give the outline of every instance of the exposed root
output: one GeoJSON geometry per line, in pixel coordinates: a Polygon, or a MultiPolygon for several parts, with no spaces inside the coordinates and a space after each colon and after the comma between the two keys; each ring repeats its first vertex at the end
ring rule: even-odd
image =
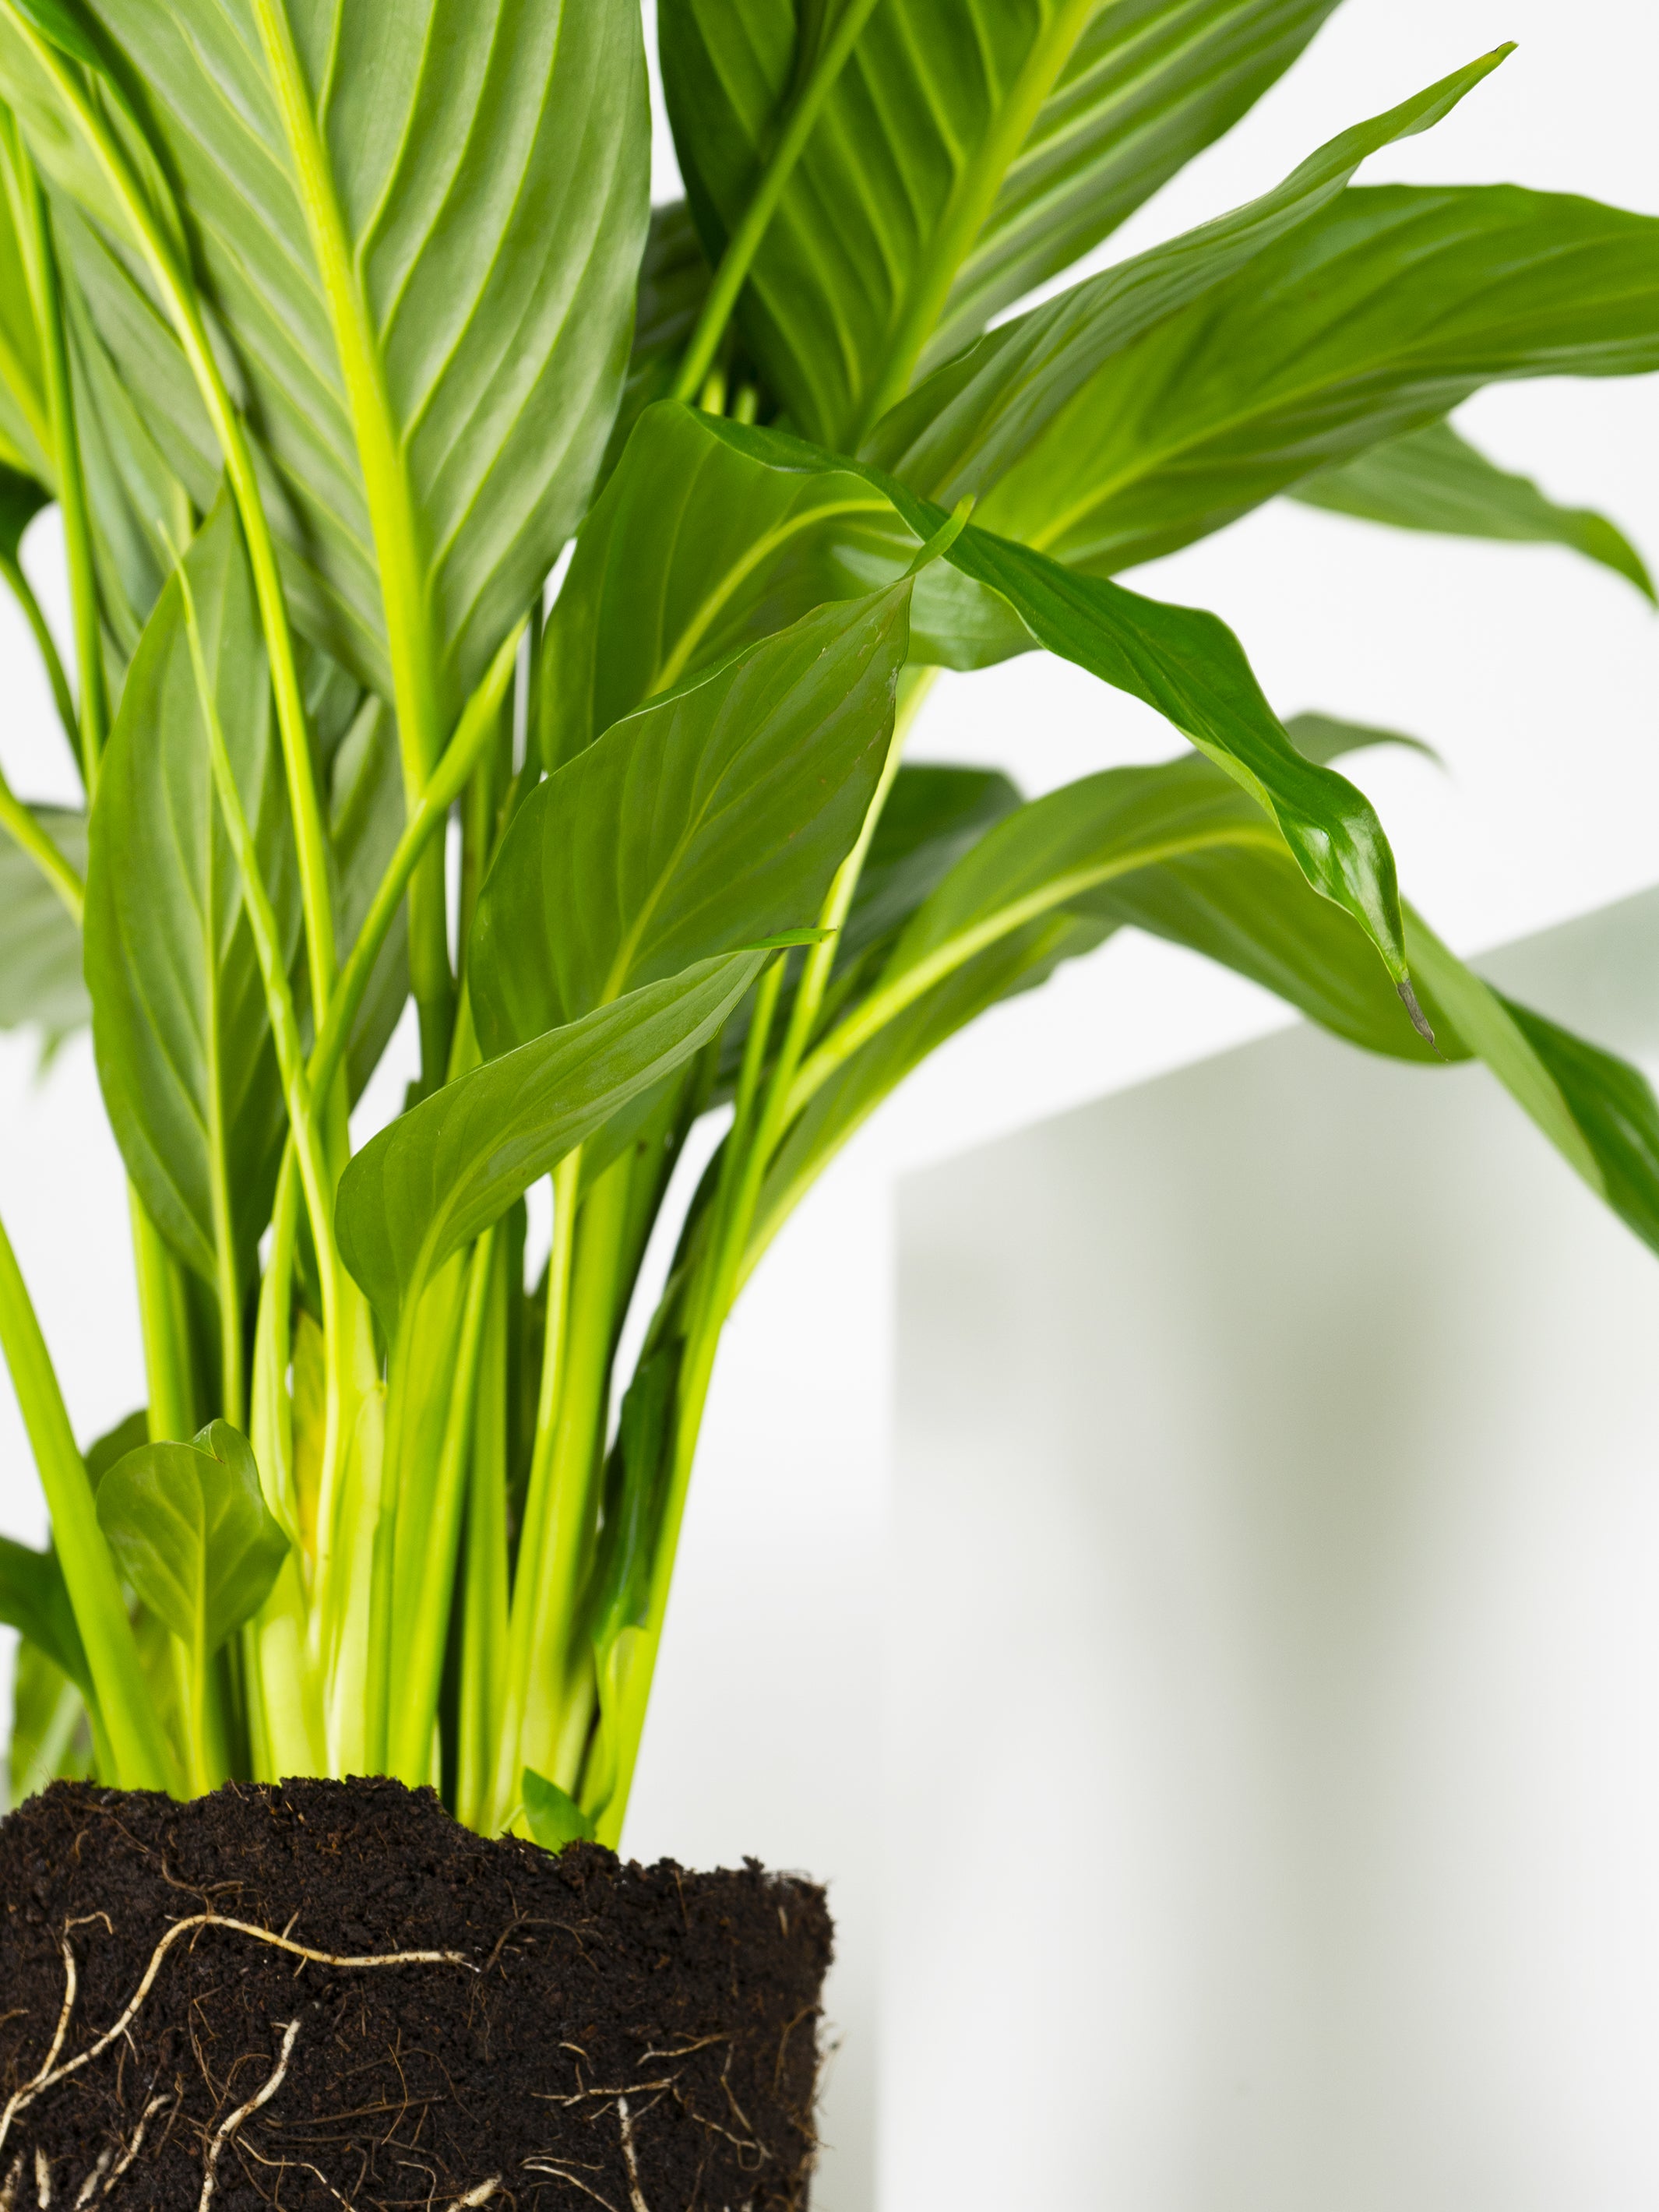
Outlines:
{"type": "Polygon", "coordinates": [[[488,2202],[499,2191],[502,2178],[498,2172],[456,2198],[447,2209],[447,2212],[476,2212],[476,2209],[488,2202]]]}
{"type": "Polygon", "coordinates": [[[51,2162],[43,2150],[37,2147],[34,2156],[34,2166],[37,2200],[41,2212],[47,2212],[52,2199],[52,2190],[51,2162]]]}
{"type": "Polygon", "coordinates": [[[283,2037],[276,2065],[255,2094],[229,2115],[210,2140],[205,2155],[203,2183],[197,2212],[208,2212],[216,2185],[218,2162],[226,2144],[234,2138],[244,2123],[271,2100],[286,2079],[292,2051],[300,2031],[301,2021],[298,2017],[285,2024],[283,2037]]]}
{"type": "Polygon", "coordinates": [[[74,2199],[74,2212],[82,2212],[97,2192],[112,2165],[115,2155],[114,2147],[105,2147],[74,2199]]]}
{"type": "Polygon", "coordinates": [[[641,2190],[634,2140],[633,2126],[625,2094],[619,2094],[617,2099],[622,2147],[628,2175],[632,2212],[651,2212],[641,2190]]]}
{"type": "Polygon", "coordinates": [[[146,2106],[140,2118],[131,2142],[122,2151],[110,2169],[102,2186],[101,2197],[107,2199],[115,2186],[137,2158],[150,2120],[174,2100],[169,2092],[153,2098],[146,2106]]]}
{"type": "Polygon", "coordinates": [[[545,2158],[533,2158],[522,2161],[523,2170],[551,2176],[581,2191],[603,2208],[603,2212],[617,2212],[617,2209],[565,2163],[545,2158]]]}
{"type": "MultiPolygon", "coordinates": [[[[332,1954],[306,1946],[275,1931],[209,1911],[171,1924],[155,1948],[135,1993],[113,2026],[82,2051],[58,2065],[76,2000],[79,1980],[73,1951],[66,1935],[61,1942],[65,1969],[65,1996],[51,2047],[39,2072],[13,2094],[0,2114],[0,2151],[3,2148],[15,2119],[42,2094],[96,2059],[125,2033],[148,1997],[171,1948],[187,1934],[211,1926],[239,1933],[307,1962],[353,1972],[400,1966],[451,1964],[477,1973],[473,1961],[457,1951],[421,1950],[355,1956],[332,1954]]],[[[43,2212],[51,2201],[49,2196],[40,2198],[43,2212]]]]}
{"type": "Polygon", "coordinates": [[[18,2190],[23,2170],[23,2159],[21,2152],[15,2156],[3,2184],[0,2185],[0,2212],[15,2212],[18,2190]]]}

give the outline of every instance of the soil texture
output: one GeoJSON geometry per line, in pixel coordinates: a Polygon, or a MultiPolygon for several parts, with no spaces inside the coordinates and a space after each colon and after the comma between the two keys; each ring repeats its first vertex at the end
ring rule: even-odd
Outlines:
{"type": "Polygon", "coordinates": [[[454,1824],[434,1795],[386,1781],[295,1780],[275,1788],[234,1785],[192,1803],[61,1782],[0,1822],[0,2212],[456,2212],[486,2204],[572,2212],[801,2212],[808,2201],[821,1984],[831,1954],[831,1927],[822,1889],[758,1867],[711,1874],[631,1864],[581,1843],[556,1856],[512,1838],[488,1842],[454,1824]]]}

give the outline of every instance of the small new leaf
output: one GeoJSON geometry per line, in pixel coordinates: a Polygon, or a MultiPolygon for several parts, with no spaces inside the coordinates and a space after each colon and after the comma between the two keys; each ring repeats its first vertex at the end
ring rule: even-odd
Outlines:
{"type": "Polygon", "coordinates": [[[97,1494],[98,1519],[124,1577],[143,1603],[180,1639],[209,1656],[258,1608],[271,1588],[289,1549],[288,1540],[265,1506],[252,1451],[246,1437],[227,1423],[216,1419],[191,1443],[151,1443],[129,1453],[106,1474],[97,1494]]]}
{"type": "Polygon", "coordinates": [[[592,1839],[595,1823],[565,1790],[527,1765],[523,1771],[521,1785],[525,1814],[535,1842],[550,1851],[559,1852],[574,1841],[592,1839]]]}

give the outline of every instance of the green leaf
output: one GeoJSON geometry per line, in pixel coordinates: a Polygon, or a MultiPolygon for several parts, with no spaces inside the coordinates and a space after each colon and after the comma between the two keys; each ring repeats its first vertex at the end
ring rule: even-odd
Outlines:
{"type": "Polygon", "coordinates": [[[149,1443],[126,1455],[106,1474],[97,1492],[97,1516],[122,1574],[144,1605],[186,1644],[209,1656],[264,1602],[289,1552],[289,1540],[265,1506],[252,1451],[241,1434],[223,1421],[214,1421],[191,1443],[149,1443]]]}
{"type": "Polygon", "coordinates": [[[534,1841],[545,1850],[557,1853],[575,1840],[592,1840],[595,1823],[562,1788],[527,1766],[523,1770],[521,1784],[525,1814],[534,1841]]]}
{"type": "Polygon", "coordinates": [[[0,1535],[0,1620],[34,1644],[85,1692],[90,1690],[91,1678],[63,1571],[54,1552],[40,1553],[0,1535]]]}
{"type": "Polygon", "coordinates": [[[13,1714],[6,1772],[9,1807],[13,1808],[58,1778],[88,1778],[93,1771],[92,1747],[84,1699],[79,1689],[34,1643],[25,1638],[18,1647],[13,1684],[13,1714]]]}
{"type": "Polygon", "coordinates": [[[51,502],[51,495],[35,479],[0,464],[0,556],[15,564],[19,557],[22,537],[33,518],[51,502]]]}
{"type": "MultiPolygon", "coordinates": [[[[236,866],[214,791],[208,743],[176,577],[159,600],[134,661],[103,766],[91,830],[86,918],[86,962],[100,1080],[122,1155],[150,1215],[179,1258],[211,1284],[221,1236],[228,1239],[240,1280],[250,1280],[271,1197],[286,1121],[265,1000],[236,866]]],[[[206,655],[234,773],[261,857],[264,883],[292,963],[300,947],[300,898],[262,635],[234,511],[222,500],[185,556],[206,655]]]]}
{"type": "Polygon", "coordinates": [[[896,684],[908,647],[908,581],[867,598],[823,606],[684,688],[622,720],[533,791],[517,812],[481,894],[467,959],[479,1043],[487,1059],[701,960],[815,925],[836,869],[858,837],[885,762],[893,728],[896,684]]]}
{"type": "MultiPolygon", "coordinates": [[[[938,370],[874,425],[860,452],[921,492],[951,505],[966,494],[983,497],[1075,411],[1098,421],[1088,396],[1096,382],[1140,339],[1225,283],[1337,198],[1365,157],[1438,121],[1510,51],[1502,47],[1376,118],[1354,126],[1319,149],[1276,188],[1233,212],[1106,270],[999,328],[938,370]]],[[[1064,496],[1067,479],[1057,473],[1050,488],[1064,496]]]]}
{"type": "Polygon", "coordinates": [[[1632,1065],[1585,1041],[1515,1001],[1502,997],[1504,1009],[1550,1079],[1595,1162],[1601,1194],[1611,1208],[1650,1248],[1659,1252],[1659,1103],[1645,1078],[1632,1065]]]}
{"type": "MultiPolygon", "coordinates": [[[[738,313],[745,339],[797,427],[826,446],[848,445],[911,381],[976,334],[995,313],[1083,254],[1252,104],[1304,46],[1334,0],[1064,0],[1018,8],[991,0],[882,0],[833,86],[758,251],[738,313]]],[[[787,0],[665,0],[659,17],[665,88],[690,199],[710,258],[717,257],[748,204],[790,97],[822,51],[836,11],[787,0]]]]}
{"type": "MultiPolygon", "coordinates": [[[[0,834],[0,1027],[39,1026],[49,1045],[85,1024],[91,1014],[82,974],[82,938],[64,903],[33,860],[9,836],[0,834]]],[[[87,867],[87,822],[79,811],[36,805],[29,811],[79,874],[87,867]]]]}
{"type": "Polygon", "coordinates": [[[1018,789],[1001,771],[938,764],[906,764],[898,769],[877,825],[837,950],[849,959],[890,935],[902,924],[956,864],[981,837],[1022,804],[1018,789]]]}
{"type": "Polygon", "coordinates": [[[1304,504],[1407,529],[1510,542],[1553,543],[1575,550],[1625,576],[1651,601],[1655,586],[1638,551],[1611,521],[1592,510],[1565,507],[1550,500],[1530,478],[1498,468],[1443,421],[1374,447],[1347,463],[1317,472],[1292,486],[1290,496],[1304,504]]]}
{"type": "Polygon", "coordinates": [[[111,1468],[131,1452],[149,1440],[149,1414],[146,1407],[133,1412],[88,1446],[83,1455],[89,1480],[94,1493],[111,1468]]]}
{"type": "MultiPolygon", "coordinates": [[[[898,576],[949,517],[873,468],[828,455],[797,440],[665,404],[648,412],[580,541],[549,630],[544,709],[557,757],[568,757],[650,690],[677,681],[761,624],[775,627],[817,598],[848,596],[843,582],[854,564],[869,581],[898,576]]],[[[1316,887],[1356,914],[1398,981],[1405,975],[1393,861],[1373,809],[1346,780],[1298,755],[1269,708],[1236,638],[1212,616],[1143,599],[1105,580],[1078,577],[1036,553],[968,526],[915,580],[912,606],[913,653],[951,659],[953,642],[969,641],[968,665],[1041,645],[1152,706],[1271,809],[1316,887]]]]}
{"type": "Polygon", "coordinates": [[[703,962],[678,976],[652,983],[465,1074],[393,1122],[353,1158],[341,1181],[336,1225],[342,1255],[393,1338],[402,1310],[446,1259],[498,1219],[523,1193],[629,1102],[690,1056],[716,1032],[752,983],[766,956],[748,951],[703,962]]]}
{"type": "MultiPolygon", "coordinates": [[[[625,0],[573,0],[532,9],[506,0],[437,0],[420,9],[272,9],[250,0],[100,0],[99,27],[121,70],[142,84],[163,159],[188,209],[198,279],[242,379],[266,466],[266,495],[300,627],[387,696],[399,652],[423,659],[409,681],[445,731],[579,520],[600,462],[621,387],[647,205],[647,122],[639,18],[625,0]]],[[[119,251],[85,258],[71,246],[98,328],[163,452],[201,508],[210,503],[221,459],[173,333],[119,251]]],[[[75,120],[19,33],[0,34],[0,78],[56,191],[75,198],[115,250],[133,235],[125,208],[94,175],[75,120]]]]}
{"type": "Polygon", "coordinates": [[[1173,550],[1219,527],[1310,473],[1443,417],[1485,382],[1531,375],[1639,374],[1659,366],[1659,218],[1514,187],[1425,188],[1350,188],[1224,285],[1170,317],[1079,383],[987,490],[977,520],[1094,573],[1107,574],[1173,550]]]}

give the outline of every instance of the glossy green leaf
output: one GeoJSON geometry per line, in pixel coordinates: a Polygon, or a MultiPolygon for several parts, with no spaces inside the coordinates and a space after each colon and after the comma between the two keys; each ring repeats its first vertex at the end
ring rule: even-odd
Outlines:
{"type": "Polygon", "coordinates": [[[1372,447],[1346,464],[1317,472],[1292,487],[1289,495],[1302,503],[1405,529],[1504,541],[1557,544],[1575,550],[1625,576],[1651,601],[1656,596],[1652,580],[1638,553],[1616,526],[1594,510],[1565,507],[1550,500],[1531,478],[1499,469],[1443,421],[1372,447]]]}
{"type": "MultiPolygon", "coordinates": [[[[208,744],[176,578],[159,600],[134,661],[104,764],[90,831],[85,955],[99,1075],[118,1143],[149,1214],[180,1259],[211,1283],[221,1237],[228,1237],[239,1278],[248,1279],[268,1213],[284,1127],[283,1106],[263,988],[235,863],[214,791],[208,744]]],[[[207,661],[235,775],[261,858],[264,883],[292,961],[300,948],[300,901],[264,651],[236,516],[222,501],[185,556],[207,661]]]]}
{"type": "Polygon", "coordinates": [[[562,1788],[528,1766],[522,1772],[523,1808],[533,1841],[547,1850],[559,1852],[574,1841],[592,1839],[594,1831],[594,1822],[562,1788]]]}
{"type": "Polygon", "coordinates": [[[467,962],[479,1043],[488,1058],[701,960],[816,924],[836,869],[858,837],[884,764],[893,727],[896,683],[908,648],[908,581],[871,597],[825,605],[682,689],[617,722],[531,793],[515,817],[481,895],[467,962]]]}
{"type": "Polygon", "coordinates": [[[1528,1047],[1549,1078],[1595,1162],[1601,1194],[1627,1226],[1650,1248],[1659,1252],[1659,1103],[1645,1077],[1628,1062],[1590,1043],[1506,997],[1502,1005],[1528,1047]]]}
{"type": "Polygon", "coordinates": [[[1097,422],[1089,394],[1139,341],[1224,283],[1334,200],[1367,156],[1440,120],[1510,50],[1499,48],[1378,117],[1353,126],[1319,149],[1275,189],[1227,215],[1104,271],[996,330],[935,372],[874,425],[862,454],[931,497],[952,504],[966,495],[985,496],[1076,413],[1097,422]]]}
{"type": "MultiPolygon", "coordinates": [[[[100,0],[99,27],[118,63],[142,83],[164,156],[189,206],[199,282],[229,342],[270,468],[268,498],[300,625],[366,681],[390,694],[394,650],[419,653],[428,620],[437,644],[422,676],[446,728],[578,520],[601,459],[620,390],[647,215],[647,121],[638,15],[621,0],[526,6],[519,0],[432,0],[416,7],[276,10],[259,0],[100,0]],[[376,560],[407,621],[401,649],[390,642],[376,560]]],[[[220,461],[178,346],[125,260],[76,255],[97,326],[170,464],[204,507],[220,461]]],[[[118,248],[132,234],[21,34],[0,34],[0,78],[47,173],[118,248]]]]}
{"type": "MultiPolygon", "coordinates": [[[[948,517],[870,466],[831,457],[794,439],[665,404],[646,416],[579,546],[548,635],[547,725],[562,758],[588,743],[603,723],[762,624],[786,619],[815,598],[845,596],[849,523],[859,568],[899,574],[948,517]]],[[[1152,706],[1272,809],[1312,882],[1362,921],[1397,980],[1405,973],[1392,858],[1372,808],[1346,780],[1298,755],[1266,702],[1237,639],[1212,616],[1143,599],[1105,580],[1074,576],[1049,559],[969,526],[915,581],[912,625],[916,655],[949,657],[951,638],[974,641],[969,664],[1042,645],[1152,706]]]]}
{"type": "Polygon", "coordinates": [[[355,1156],[341,1181],[336,1221],[342,1255],[393,1337],[404,1304],[451,1255],[501,1217],[523,1193],[639,1093],[661,1079],[714,1035],[754,980],[766,956],[748,951],[702,962],[679,976],[651,984],[474,1069],[400,1117],[355,1156]]]}
{"type": "Polygon", "coordinates": [[[254,1457],[246,1438],[223,1421],[214,1421],[191,1443],[149,1443],[122,1458],[104,1478],[97,1494],[98,1517],[123,1577],[153,1614],[191,1649],[209,1656],[263,1604],[289,1552],[289,1540],[265,1506],[254,1457]]]}
{"type": "Polygon", "coordinates": [[[33,1643],[83,1691],[90,1689],[90,1675],[61,1565],[53,1552],[40,1553],[0,1535],[0,1620],[33,1643]]]}
{"type": "MultiPolygon", "coordinates": [[[[90,1006],[82,977],[82,939],[63,902],[34,861],[9,837],[0,832],[0,1027],[37,1026],[50,1044],[83,1025],[90,1017],[90,1006]]],[[[87,817],[76,810],[37,806],[30,811],[78,874],[87,867],[87,817]]]]}
{"type": "Polygon", "coordinates": [[[1659,218],[1514,187],[1423,188],[1351,188],[1219,289],[1168,319],[1088,377],[988,490],[978,515],[986,526],[1045,547],[1068,565],[1103,574],[1170,550],[1220,526],[1316,471],[1442,417],[1485,382],[1530,375],[1637,374],[1659,367],[1659,218]]]}
{"type": "MultiPolygon", "coordinates": [[[[1304,46],[1334,0],[885,0],[872,10],[827,99],[761,245],[739,311],[744,337],[796,427],[827,446],[848,445],[923,371],[976,335],[994,314],[1085,252],[1252,104],[1304,46]]],[[[748,204],[789,100],[822,50],[836,11],[793,0],[664,0],[659,17],[665,85],[683,173],[707,250],[716,257],[748,204]]]]}

